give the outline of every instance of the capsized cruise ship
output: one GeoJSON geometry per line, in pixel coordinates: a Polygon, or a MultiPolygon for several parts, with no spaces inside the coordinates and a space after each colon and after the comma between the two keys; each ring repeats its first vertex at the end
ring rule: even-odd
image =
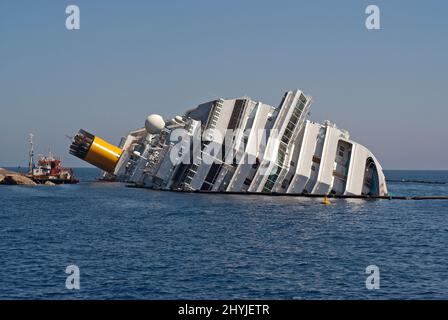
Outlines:
{"type": "Polygon", "coordinates": [[[133,131],[123,138],[117,147],[83,130],[74,137],[70,149],[70,153],[104,170],[107,178],[134,184],[138,186],[159,189],[185,191],[197,191],[305,194],[387,196],[387,187],[382,168],[375,156],[364,146],[351,140],[349,133],[329,121],[318,124],[307,119],[312,98],[299,90],[285,92],[278,108],[246,97],[231,99],[219,99],[204,103],[180,116],[167,120],[158,115],[149,115],[143,128],[133,131]]]}

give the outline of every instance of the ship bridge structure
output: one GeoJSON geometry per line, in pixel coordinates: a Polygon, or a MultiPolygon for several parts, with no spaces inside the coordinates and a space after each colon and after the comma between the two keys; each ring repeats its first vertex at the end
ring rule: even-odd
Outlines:
{"type": "Polygon", "coordinates": [[[351,139],[348,131],[339,128],[331,122],[317,123],[308,119],[312,98],[299,90],[285,92],[279,105],[275,107],[244,97],[232,99],[218,99],[204,103],[172,119],[164,119],[158,115],[151,115],[146,119],[144,127],[131,132],[120,140],[119,146],[114,146],[82,129],[74,138],[70,149],[70,153],[104,170],[106,178],[131,183],[137,186],[159,189],[183,191],[207,191],[240,193],[270,193],[336,195],[385,196],[388,192],[382,168],[376,157],[367,148],[351,139]]]}

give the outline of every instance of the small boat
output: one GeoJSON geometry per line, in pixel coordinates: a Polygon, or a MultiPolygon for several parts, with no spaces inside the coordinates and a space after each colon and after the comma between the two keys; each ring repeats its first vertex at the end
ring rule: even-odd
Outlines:
{"type": "Polygon", "coordinates": [[[80,181],[74,175],[73,169],[63,167],[61,163],[61,159],[54,157],[49,151],[48,155],[40,155],[36,166],[34,163],[33,135],[30,135],[29,167],[28,175],[27,173],[26,176],[38,184],[75,184],[80,181]]]}

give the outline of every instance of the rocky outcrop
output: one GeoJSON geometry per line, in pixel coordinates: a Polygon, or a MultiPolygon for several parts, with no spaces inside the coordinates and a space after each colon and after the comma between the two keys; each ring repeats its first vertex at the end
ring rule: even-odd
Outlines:
{"type": "Polygon", "coordinates": [[[22,174],[4,169],[0,168],[0,185],[26,185],[33,186],[37,185],[34,181],[22,174]]]}

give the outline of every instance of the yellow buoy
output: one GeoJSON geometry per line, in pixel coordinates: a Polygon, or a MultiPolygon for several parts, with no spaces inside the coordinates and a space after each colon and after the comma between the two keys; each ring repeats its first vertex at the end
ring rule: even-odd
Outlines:
{"type": "Polygon", "coordinates": [[[322,204],[326,205],[331,204],[331,203],[327,196],[325,196],[322,202],[322,204]]]}

